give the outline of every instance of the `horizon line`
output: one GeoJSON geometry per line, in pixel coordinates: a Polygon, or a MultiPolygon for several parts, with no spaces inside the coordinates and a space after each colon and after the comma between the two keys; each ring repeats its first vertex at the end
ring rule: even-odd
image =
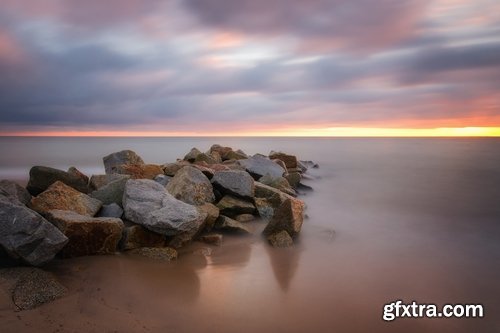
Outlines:
{"type": "Polygon", "coordinates": [[[101,138],[108,137],[170,137],[174,138],[189,137],[306,137],[317,138],[324,137],[328,138],[339,137],[364,138],[379,137],[387,137],[402,138],[407,137],[411,138],[426,137],[432,138],[441,137],[447,137],[451,138],[460,137],[500,137],[500,127],[447,127],[425,128],[400,128],[366,127],[326,127],[322,128],[288,128],[271,131],[262,131],[216,132],[207,133],[195,131],[140,131],[136,130],[126,131],[122,130],[118,131],[53,130],[43,131],[15,131],[0,133],[0,137],[97,137],[101,138]]]}

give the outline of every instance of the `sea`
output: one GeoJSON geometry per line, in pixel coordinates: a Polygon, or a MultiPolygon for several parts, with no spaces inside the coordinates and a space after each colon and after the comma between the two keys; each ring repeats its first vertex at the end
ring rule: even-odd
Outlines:
{"type": "Polygon", "coordinates": [[[226,236],[220,248],[197,244],[181,252],[176,264],[143,262],[120,255],[59,260],[45,268],[55,273],[68,287],[70,295],[31,311],[15,313],[0,307],[3,328],[18,332],[31,325],[45,332],[63,327],[61,331],[112,332],[366,332],[500,332],[500,138],[247,138],[239,137],[121,138],[1,137],[0,142],[0,179],[11,179],[26,185],[30,166],[41,165],[64,169],[73,166],[88,175],[105,173],[101,157],[123,149],[132,149],[148,163],[163,164],[181,158],[194,146],[205,152],[213,144],[228,146],[253,154],[281,151],[318,163],[319,169],[309,169],[309,178],[303,181],[314,189],[300,194],[307,207],[301,235],[292,249],[276,249],[269,247],[259,233],[249,237],[226,236]],[[384,305],[399,300],[406,304],[414,301],[420,304],[481,304],[484,310],[483,318],[425,318],[405,317],[387,321],[383,320],[384,305]]]}

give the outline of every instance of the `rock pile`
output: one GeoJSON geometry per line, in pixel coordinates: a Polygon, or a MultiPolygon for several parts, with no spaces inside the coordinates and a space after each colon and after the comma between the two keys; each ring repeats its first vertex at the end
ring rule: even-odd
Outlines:
{"type": "Polygon", "coordinates": [[[135,152],[128,150],[113,153],[103,158],[105,174],[88,177],[73,167],[66,171],[40,166],[32,167],[26,189],[10,181],[0,181],[0,249],[11,258],[35,266],[43,265],[58,255],[65,258],[78,256],[106,254],[143,248],[179,248],[196,239],[212,244],[221,244],[224,232],[247,234],[255,233],[248,221],[261,220],[267,223],[263,233],[271,245],[278,247],[291,246],[300,232],[303,221],[304,202],[297,198],[297,190],[308,167],[318,167],[313,162],[300,162],[296,156],[280,152],[272,152],[267,156],[259,154],[249,156],[242,151],[214,144],[206,153],[193,147],[182,159],[162,165],[147,164],[135,152]]]}
{"type": "MultiPolygon", "coordinates": [[[[223,242],[223,233],[246,234],[255,233],[249,221],[265,221],[263,234],[273,247],[291,247],[302,227],[305,204],[296,196],[308,167],[318,167],[313,162],[300,162],[295,156],[279,152],[271,152],[268,157],[260,154],[249,156],[242,151],[214,144],[206,153],[194,148],[181,159],[163,165],[147,164],[135,152],[128,150],[113,153],[103,158],[105,174],[88,177],[73,167],[66,171],[40,166],[32,167],[26,189],[8,180],[0,180],[0,257],[33,266],[42,266],[57,256],[64,258],[91,255],[111,254],[122,251],[159,260],[167,261],[177,259],[177,249],[195,240],[218,246],[223,242]]],[[[63,294],[65,290],[42,271],[31,268],[26,276],[37,276],[26,283],[18,282],[20,290],[32,290],[15,297],[17,306],[22,309],[31,308],[63,294]],[[40,288],[42,295],[23,295],[36,293],[36,280],[48,287],[40,288]]]]}

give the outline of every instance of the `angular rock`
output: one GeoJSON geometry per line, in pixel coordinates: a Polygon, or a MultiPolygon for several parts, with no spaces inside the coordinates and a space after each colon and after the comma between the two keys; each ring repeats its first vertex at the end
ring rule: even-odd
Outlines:
{"type": "Polygon", "coordinates": [[[288,174],[288,171],[284,162],[278,159],[273,159],[272,161],[277,164],[285,170],[285,173],[282,175],[285,176],[288,174]]]}
{"type": "Polygon", "coordinates": [[[214,163],[222,163],[223,160],[221,156],[217,151],[214,151],[207,154],[216,162],[214,163]]]}
{"type": "MultiPolygon", "coordinates": [[[[214,176],[215,172],[216,171],[208,167],[208,164],[206,164],[207,166],[199,164],[192,164],[192,168],[193,167],[201,171],[209,180],[214,176]]],[[[205,164],[204,162],[203,164],[205,164]]]]}
{"type": "Polygon", "coordinates": [[[26,188],[31,194],[35,196],[44,191],[51,185],[57,181],[62,182],[80,192],[84,193],[88,193],[88,177],[84,175],[75,168],[70,168],[68,172],[49,167],[39,166],[35,166],[30,169],[30,178],[26,188]]]}
{"type": "Polygon", "coordinates": [[[123,165],[132,165],[145,164],[141,157],[134,152],[130,150],[121,150],[123,151],[116,152],[103,157],[103,161],[105,168],[105,174],[116,173],[114,168],[123,165]]]}
{"type": "Polygon", "coordinates": [[[199,239],[201,241],[211,245],[220,246],[222,243],[223,239],[223,235],[215,233],[212,233],[201,236],[199,239]]]}
{"type": "Polygon", "coordinates": [[[255,207],[253,203],[246,201],[240,199],[229,195],[225,195],[217,204],[217,206],[220,210],[220,214],[232,217],[242,214],[253,214],[255,211],[255,207]]]}
{"type": "Polygon", "coordinates": [[[125,187],[123,202],[125,213],[125,218],[133,222],[141,225],[154,232],[168,236],[186,235],[192,238],[203,228],[206,217],[204,213],[198,211],[196,207],[176,199],[170,194],[166,190],[162,185],[150,180],[128,180],[125,187]]]}
{"type": "Polygon", "coordinates": [[[89,187],[90,191],[94,191],[99,189],[104,186],[112,182],[124,179],[129,179],[130,177],[129,175],[115,174],[106,174],[102,175],[92,175],[89,182],[89,187]]]}
{"type": "Polygon", "coordinates": [[[230,147],[224,147],[218,144],[215,144],[211,146],[209,150],[209,153],[213,153],[214,152],[218,153],[221,158],[224,158],[225,155],[232,151],[232,148],[230,147]]]}
{"type": "Polygon", "coordinates": [[[177,199],[193,205],[201,205],[207,202],[209,203],[213,202],[215,198],[212,185],[207,177],[199,170],[191,166],[186,166],[177,172],[176,174],[168,184],[166,188],[169,193],[171,194],[177,199]]]}
{"type": "Polygon", "coordinates": [[[269,153],[269,158],[272,159],[277,159],[283,161],[285,164],[287,169],[292,168],[297,168],[297,163],[298,161],[296,156],[287,154],[282,152],[277,152],[271,151],[270,155],[269,153]]]}
{"type": "Polygon", "coordinates": [[[171,177],[175,176],[176,173],[185,166],[190,165],[190,163],[186,161],[177,161],[179,162],[172,163],[168,163],[163,165],[162,167],[164,174],[171,177]]]}
{"type": "Polygon", "coordinates": [[[164,186],[167,186],[170,181],[172,178],[172,177],[161,174],[162,175],[157,175],[153,180],[158,183],[164,186]]]}
{"type": "Polygon", "coordinates": [[[155,233],[147,229],[140,225],[134,224],[135,225],[126,226],[124,230],[123,237],[120,243],[120,248],[124,250],[128,250],[145,247],[163,247],[165,244],[165,236],[155,233]]]}
{"type": "Polygon", "coordinates": [[[220,171],[215,173],[211,181],[215,188],[219,190],[222,194],[229,194],[243,198],[250,199],[254,197],[254,180],[248,173],[244,171],[234,170],[228,171],[220,171]]]}
{"type": "Polygon", "coordinates": [[[206,214],[205,225],[205,229],[206,231],[210,231],[213,227],[220,213],[219,208],[218,208],[214,205],[210,203],[206,203],[197,207],[200,211],[206,214]]]}
{"type": "Polygon", "coordinates": [[[274,177],[282,177],[286,171],[280,166],[269,159],[261,155],[255,155],[250,158],[239,160],[237,163],[245,167],[246,171],[250,173],[254,179],[258,179],[268,174],[274,177]]]}
{"type": "Polygon", "coordinates": [[[48,262],[68,243],[68,238],[44,218],[20,203],[13,203],[5,197],[0,194],[0,245],[10,257],[22,260],[30,265],[39,266],[48,262]]]}
{"type": "Polygon", "coordinates": [[[223,160],[236,160],[247,159],[248,157],[249,156],[245,154],[240,152],[231,150],[222,157],[223,160]]]}
{"type": "Polygon", "coordinates": [[[290,195],[295,196],[297,195],[295,191],[291,186],[285,177],[273,177],[268,174],[259,179],[259,182],[277,189],[285,193],[290,195]]]}
{"type": "Polygon", "coordinates": [[[111,254],[117,252],[117,246],[122,236],[124,225],[121,219],[104,217],[96,218],[78,214],[72,211],[56,210],[52,210],[47,213],[47,219],[59,229],[64,235],[68,237],[69,241],[59,254],[65,258],[90,255],[111,254]]]}
{"type": "Polygon", "coordinates": [[[165,261],[172,261],[177,259],[178,255],[177,251],[175,249],[167,247],[161,248],[155,248],[141,247],[143,248],[134,249],[126,252],[130,254],[138,255],[149,258],[154,260],[165,261]]]}
{"type": "Polygon", "coordinates": [[[195,159],[194,163],[200,162],[204,162],[210,165],[220,163],[220,162],[217,158],[212,156],[212,155],[204,153],[200,153],[195,159]]]}
{"type": "Polygon", "coordinates": [[[185,155],[184,160],[192,163],[193,162],[196,160],[197,156],[201,154],[202,152],[196,148],[192,148],[189,153],[185,155]]]}
{"type": "Polygon", "coordinates": [[[289,234],[284,230],[281,231],[273,234],[272,234],[267,237],[268,242],[274,247],[280,248],[284,248],[293,246],[293,240],[289,234]]]}
{"type": "Polygon", "coordinates": [[[43,215],[52,210],[64,210],[73,211],[79,214],[90,216],[94,216],[98,212],[102,205],[101,201],[90,197],[88,195],[81,193],[59,181],[54,182],[48,189],[40,194],[36,197],[32,198],[31,203],[31,208],[39,213],[43,215]]]}
{"type": "Polygon", "coordinates": [[[289,172],[285,177],[292,188],[297,189],[298,186],[302,178],[300,172],[289,172]]]}
{"type": "Polygon", "coordinates": [[[23,267],[17,267],[13,268],[5,269],[0,270],[0,280],[6,281],[10,292],[12,301],[19,310],[28,310],[33,309],[45,303],[50,302],[65,295],[67,290],[64,286],[60,284],[54,276],[50,273],[37,268],[23,267]]]}
{"type": "Polygon", "coordinates": [[[304,205],[300,200],[294,200],[286,199],[283,203],[278,209],[276,209],[273,217],[264,230],[263,233],[267,236],[280,232],[284,230],[294,239],[299,233],[301,229],[303,221],[303,217],[304,205]]]}
{"type": "Polygon", "coordinates": [[[271,202],[267,199],[263,198],[255,198],[254,200],[257,211],[260,217],[264,219],[269,220],[273,217],[275,208],[271,202]]]}
{"type": "Polygon", "coordinates": [[[248,227],[241,223],[235,220],[223,215],[220,215],[216,222],[215,227],[215,229],[238,233],[250,234],[253,232],[248,227]]]}
{"type": "Polygon", "coordinates": [[[164,172],[161,166],[154,164],[123,164],[125,165],[120,165],[113,168],[114,172],[120,174],[129,175],[133,179],[154,179],[157,175],[165,173],[164,172]]]}
{"type": "Polygon", "coordinates": [[[31,201],[31,196],[29,192],[24,188],[15,182],[8,180],[0,180],[0,195],[4,195],[6,197],[11,197],[25,205],[31,201]]]}
{"type": "Polygon", "coordinates": [[[97,217],[106,217],[121,218],[123,214],[123,210],[119,205],[115,203],[112,203],[108,205],[103,205],[100,211],[98,212],[97,217]]]}
{"type": "Polygon", "coordinates": [[[122,201],[125,184],[130,177],[127,175],[110,182],[96,190],[90,193],[90,196],[100,201],[104,204],[107,205],[115,203],[121,206],[122,205],[122,201]]]}

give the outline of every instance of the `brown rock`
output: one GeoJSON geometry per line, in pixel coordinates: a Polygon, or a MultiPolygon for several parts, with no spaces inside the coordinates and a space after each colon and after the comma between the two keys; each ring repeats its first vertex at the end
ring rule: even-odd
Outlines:
{"type": "Polygon", "coordinates": [[[289,234],[284,230],[281,231],[273,234],[267,237],[268,242],[274,247],[280,248],[284,248],[293,246],[293,240],[289,234]]]}
{"type": "Polygon", "coordinates": [[[271,152],[269,156],[270,159],[278,159],[284,162],[286,166],[287,169],[292,168],[297,168],[297,157],[295,156],[280,152],[271,152]]]}
{"type": "Polygon", "coordinates": [[[121,150],[123,151],[116,152],[103,157],[103,161],[105,168],[105,172],[108,174],[112,173],[116,173],[115,168],[122,165],[130,165],[145,164],[141,157],[134,152],[130,150],[121,150]]]}
{"type": "Polygon", "coordinates": [[[238,233],[249,234],[253,233],[252,232],[248,227],[241,223],[235,220],[223,215],[220,215],[215,225],[215,229],[238,233]]]}
{"type": "Polygon", "coordinates": [[[134,224],[129,226],[125,227],[122,239],[120,243],[120,248],[124,250],[128,250],[145,247],[165,247],[165,237],[162,235],[153,232],[147,229],[142,226],[134,224]]]}
{"type": "Polygon", "coordinates": [[[52,223],[63,233],[68,237],[69,241],[59,254],[63,257],[71,257],[102,254],[111,254],[117,252],[117,246],[121,238],[124,225],[121,219],[115,218],[94,218],[78,214],[74,212],[61,210],[52,210],[47,213],[47,219],[52,223]]]}
{"type": "Polygon", "coordinates": [[[153,164],[125,164],[123,165],[117,166],[114,168],[114,172],[120,174],[130,175],[132,179],[153,179],[159,174],[163,174],[164,172],[161,166],[153,164]]]}
{"type": "Polygon", "coordinates": [[[213,227],[220,213],[219,208],[214,205],[210,203],[205,203],[205,204],[198,206],[197,205],[198,211],[199,210],[207,214],[207,218],[205,220],[205,229],[206,231],[210,231],[213,227]]]}
{"type": "Polygon", "coordinates": [[[177,172],[175,176],[171,179],[166,187],[167,191],[177,199],[193,205],[201,205],[207,202],[212,203],[215,199],[212,185],[209,179],[199,170],[191,166],[186,166],[177,172]]]}
{"type": "Polygon", "coordinates": [[[302,178],[300,172],[291,172],[289,171],[288,175],[285,176],[285,177],[292,188],[297,189],[302,178]]]}
{"type": "Polygon", "coordinates": [[[48,189],[32,199],[31,204],[32,209],[43,215],[44,214],[51,210],[64,210],[76,212],[76,213],[88,216],[93,216],[98,212],[102,205],[101,201],[90,197],[88,195],[81,193],[59,181],[58,181],[50,185],[48,189]]]}
{"type": "Polygon", "coordinates": [[[217,206],[220,210],[220,214],[232,217],[242,214],[253,214],[255,211],[255,207],[253,203],[234,197],[230,195],[225,195],[217,204],[217,206]]]}
{"type": "Polygon", "coordinates": [[[89,182],[89,187],[90,191],[94,191],[112,182],[119,180],[131,178],[130,177],[129,175],[115,174],[104,174],[102,175],[92,175],[89,182]]]}
{"type": "Polygon", "coordinates": [[[35,166],[30,169],[30,178],[26,189],[33,195],[37,195],[47,189],[47,188],[58,180],[82,193],[88,193],[88,177],[83,174],[72,166],[67,172],[49,167],[39,166],[35,166]]]}
{"type": "Polygon", "coordinates": [[[217,152],[222,158],[231,151],[232,151],[232,148],[230,147],[224,147],[220,145],[216,144],[215,144],[213,145],[212,145],[209,151],[209,153],[217,152]]]}
{"type": "Polygon", "coordinates": [[[231,150],[232,151],[227,152],[222,158],[224,160],[234,160],[247,159],[248,157],[247,155],[241,152],[239,152],[231,150]]]}
{"type": "Polygon", "coordinates": [[[190,165],[190,163],[186,161],[177,161],[179,162],[172,163],[168,163],[163,165],[162,168],[165,175],[173,177],[180,169],[187,165],[190,165]]]}
{"type": "Polygon", "coordinates": [[[280,232],[284,230],[294,239],[300,232],[303,220],[304,203],[299,200],[294,200],[286,199],[283,203],[278,209],[276,209],[273,217],[264,230],[263,233],[267,236],[280,232]]]}

